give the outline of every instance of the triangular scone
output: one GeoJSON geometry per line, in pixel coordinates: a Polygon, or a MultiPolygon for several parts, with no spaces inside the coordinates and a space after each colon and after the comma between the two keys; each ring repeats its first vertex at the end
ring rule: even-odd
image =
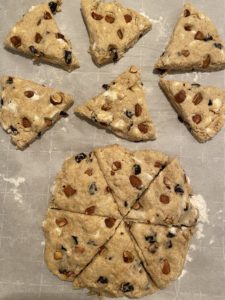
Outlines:
{"type": "Polygon", "coordinates": [[[157,289],[155,285],[147,274],[137,253],[133,242],[126,230],[125,225],[122,223],[117,229],[115,234],[102,250],[74,281],[74,288],[87,288],[91,291],[100,295],[119,297],[126,296],[130,298],[135,298],[154,293],[157,289]]]}
{"type": "Polygon", "coordinates": [[[53,16],[60,8],[60,1],[52,1],[50,2],[31,7],[31,8],[13,28],[6,38],[5,43],[6,48],[26,56],[32,58],[36,61],[45,62],[58,66],[68,71],[71,71],[80,66],[75,56],[72,52],[72,46],[70,41],[61,33],[53,16]]]}
{"type": "Polygon", "coordinates": [[[140,72],[135,66],[133,66],[121,75],[109,85],[102,85],[106,90],[105,92],[93,98],[75,110],[75,112],[82,116],[111,131],[118,136],[128,140],[135,141],[151,140],[155,139],[155,129],[148,111],[148,107],[146,101],[142,81],[141,83],[140,72]]]}
{"type": "Polygon", "coordinates": [[[190,4],[185,4],[180,17],[176,25],[173,33],[168,45],[160,58],[154,68],[169,71],[189,71],[193,70],[206,71],[220,70],[225,68],[225,45],[221,39],[215,26],[209,18],[190,4]]]}
{"type": "Polygon", "coordinates": [[[149,225],[147,224],[135,223],[131,226],[130,230],[136,241],[139,248],[138,252],[141,251],[144,258],[143,260],[145,268],[159,288],[162,288],[169,284],[172,281],[177,279],[180,275],[183,269],[185,262],[186,257],[191,239],[194,232],[194,228],[180,227],[182,228],[159,226],[149,225]]]}
{"type": "Polygon", "coordinates": [[[45,260],[47,265],[51,272],[58,276],[60,279],[72,281],[77,274],[87,265],[98,252],[105,243],[113,234],[119,224],[119,220],[112,220],[112,218],[106,218],[95,216],[87,216],[80,214],[72,213],[61,210],[50,209],[43,224],[43,227],[45,235],[45,260]]]}
{"type": "Polygon", "coordinates": [[[123,7],[122,5],[117,2],[107,2],[100,0],[81,0],[81,10],[88,30],[90,42],[90,52],[96,64],[101,65],[112,62],[115,62],[119,60],[129,48],[133,47],[136,42],[146,33],[151,29],[152,25],[149,19],[137,12],[131,9],[123,7]]]}
{"type": "Polygon", "coordinates": [[[202,143],[207,141],[211,139],[220,131],[224,124],[225,120],[225,89],[221,89],[216,87],[202,86],[196,83],[192,84],[185,82],[170,81],[161,79],[159,84],[168,98],[170,102],[176,111],[187,127],[193,135],[198,141],[202,143]]]}
{"type": "Polygon", "coordinates": [[[18,149],[23,149],[34,141],[38,137],[40,137],[42,133],[49,129],[59,118],[67,116],[65,112],[67,110],[73,105],[73,98],[69,95],[52,88],[49,88],[31,81],[15,77],[2,76],[1,83],[2,90],[1,95],[0,124],[5,131],[11,135],[11,140],[14,145],[15,143],[18,149]]]}
{"type": "Polygon", "coordinates": [[[177,159],[175,159],[165,167],[163,171],[158,175],[144,194],[135,204],[133,208],[127,216],[128,219],[146,222],[153,224],[172,225],[182,225],[191,226],[196,223],[198,216],[198,210],[194,208],[190,201],[191,188],[187,181],[187,178],[177,159]]]}
{"type": "Polygon", "coordinates": [[[53,207],[69,211],[91,215],[104,216],[110,216],[116,218],[121,218],[117,205],[112,196],[111,190],[107,184],[101,170],[100,169],[96,158],[93,152],[89,154],[81,153],[65,161],[61,171],[57,177],[52,190],[52,196],[51,207],[53,207]]]}
{"type": "Polygon", "coordinates": [[[116,145],[111,145],[106,147],[96,149],[95,152],[101,169],[117,203],[120,211],[123,216],[127,214],[135,202],[143,193],[148,187],[150,183],[159,172],[160,172],[162,165],[166,165],[168,161],[168,157],[158,152],[152,151],[147,152],[141,151],[132,153],[122,146],[116,145]]]}

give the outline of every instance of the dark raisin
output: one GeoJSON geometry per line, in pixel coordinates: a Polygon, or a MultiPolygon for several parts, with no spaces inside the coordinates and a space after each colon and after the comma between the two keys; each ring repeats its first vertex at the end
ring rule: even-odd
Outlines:
{"type": "Polygon", "coordinates": [[[208,104],[208,106],[212,106],[213,103],[211,99],[209,99],[208,104]]]}
{"type": "Polygon", "coordinates": [[[184,17],[187,17],[191,15],[191,12],[187,9],[185,9],[184,12],[184,17]]]}
{"type": "Polygon", "coordinates": [[[176,235],[169,231],[167,235],[167,238],[174,238],[176,235]]]}
{"type": "Polygon", "coordinates": [[[152,234],[148,236],[145,236],[145,240],[149,243],[151,244],[156,242],[156,233],[152,234]]]}
{"type": "Polygon", "coordinates": [[[205,40],[205,36],[204,35],[201,31],[197,31],[197,33],[195,35],[195,39],[198,40],[205,40]]]}
{"type": "Polygon", "coordinates": [[[207,41],[205,42],[213,40],[213,37],[212,36],[208,34],[204,39],[204,41],[207,41]]]}
{"type": "Polygon", "coordinates": [[[61,248],[61,250],[66,251],[68,250],[62,245],[61,248]]]}
{"type": "Polygon", "coordinates": [[[78,237],[76,236],[72,236],[72,237],[76,246],[77,245],[79,244],[78,239],[78,237]]]}
{"type": "Polygon", "coordinates": [[[117,48],[115,46],[111,45],[108,46],[108,51],[110,52],[110,56],[112,56],[113,62],[117,62],[119,57],[118,58],[117,48]]]}
{"type": "Polygon", "coordinates": [[[20,47],[22,43],[21,42],[21,38],[17,36],[12,36],[10,39],[11,42],[15,48],[16,48],[20,47]]]}
{"type": "Polygon", "coordinates": [[[126,283],[122,283],[120,288],[122,292],[126,293],[129,292],[133,291],[134,289],[133,285],[131,283],[127,282],[126,283]]]}
{"type": "Polygon", "coordinates": [[[115,19],[114,17],[110,15],[106,15],[105,17],[105,21],[111,24],[114,23],[115,19]]]}
{"type": "Polygon", "coordinates": [[[35,38],[35,42],[39,44],[43,38],[41,34],[40,33],[36,33],[35,38]]]}
{"type": "Polygon", "coordinates": [[[24,92],[24,95],[28,98],[32,98],[34,96],[34,92],[32,91],[27,90],[27,91],[24,92]]]}
{"type": "Polygon", "coordinates": [[[13,77],[8,77],[7,82],[6,80],[6,84],[13,84],[13,77]]]}
{"type": "Polygon", "coordinates": [[[134,113],[130,111],[127,110],[125,113],[125,114],[128,118],[132,118],[134,115],[134,113]]]}
{"type": "Polygon", "coordinates": [[[75,158],[76,162],[79,163],[88,156],[84,153],[81,153],[75,156],[75,158]]]}
{"type": "Polygon", "coordinates": [[[220,43],[214,43],[214,46],[219,49],[221,49],[219,50],[223,49],[223,45],[220,43]]]}
{"type": "Polygon", "coordinates": [[[60,114],[60,116],[65,118],[69,116],[67,112],[61,111],[60,114]]]}
{"type": "Polygon", "coordinates": [[[124,201],[124,206],[127,207],[128,207],[128,202],[126,201],[124,201]]]}
{"type": "Polygon", "coordinates": [[[125,16],[124,14],[124,18],[126,22],[127,23],[128,23],[132,21],[132,16],[128,14],[126,14],[125,16]]]}
{"type": "Polygon", "coordinates": [[[64,55],[65,61],[67,65],[71,64],[72,62],[72,52],[70,51],[65,50],[64,55]]]}
{"type": "Polygon", "coordinates": [[[90,184],[88,191],[89,189],[89,194],[92,195],[94,195],[97,191],[97,187],[95,182],[93,182],[92,184],[91,182],[91,186],[90,184]]]}
{"type": "Polygon", "coordinates": [[[174,191],[178,194],[179,194],[183,195],[184,193],[184,191],[181,185],[177,184],[174,189],[174,191]]]}
{"type": "Polygon", "coordinates": [[[57,11],[57,3],[53,1],[50,1],[52,2],[48,2],[50,3],[48,4],[50,9],[53,14],[55,14],[57,11]]]}
{"type": "Polygon", "coordinates": [[[137,175],[141,173],[141,166],[137,164],[136,163],[133,167],[133,172],[136,176],[137,175]]]}
{"type": "Polygon", "coordinates": [[[16,128],[11,125],[10,128],[10,129],[14,135],[18,134],[18,132],[16,128]]]}
{"type": "Polygon", "coordinates": [[[108,283],[108,281],[107,277],[101,276],[100,276],[97,281],[97,283],[106,284],[108,283]]]}
{"type": "Polygon", "coordinates": [[[186,92],[184,90],[180,90],[174,97],[176,102],[179,104],[184,102],[186,98],[186,92]]]}
{"type": "Polygon", "coordinates": [[[103,84],[102,87],[103,89],[108,90],[110,86],[107,84],[103,84]]]}
{"type": "Polygon", "coordinates": [[[165,248],[168,249],[173,247],[172,242],[173,241],[169,240],[165,242],[165,248]]]}
{"type": "Polygon", "coordinates": [[[185,31],[191,31],[192,27],[190,24],[185,24],[184,27],[185,31]]]}
{"type": "Polygon", "coordinates": [[[32,54],[37,55],[39,54],[38,50],[32,45],[28,47],[30,48],[29,49],[32,54]]]}
{"type": "Polygon", "coordinates": [[[52,18],[52,16],[51,15],[47,10],[44,14],[44,19],[47,20],[53,19],[52,18]]]}
{"type": "Polygon", "coordinates": [[[98,21],[104,18],[103,17],[103,16],[94,12],[91,13],[92,18],[98,21]]]}

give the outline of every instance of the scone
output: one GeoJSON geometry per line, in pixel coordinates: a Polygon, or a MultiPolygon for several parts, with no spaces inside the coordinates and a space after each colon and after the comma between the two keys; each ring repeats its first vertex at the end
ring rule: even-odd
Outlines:
{"type": "Polygon", "coordinates": [[[2,90],[1,95],[0,124],[5,131],[10,134],[12,143],[16,145],[18,149],[23,149],[33,142],[37,138],[41,137],[42,133],[51,128],[58,119],[67,116],[66,110],[67,110],[73,105],[73,97],[55,89],[46,87],[45,86],[31,81],[16,77],[2,76],[1,83],[2,90]]]}
{"type": "Polygon", "coordinates": [[[119,76],[111,83],[103,85],[103,87],[106,91],[88,101],[83,105],[76,108],[75,113],[79,115],[112,132],[118,136],[131,141],[138,141],[153,140],[156,138],[154,125],[152,121],[149,113],[142,82],[141,81],[140,72],[137,67],[131,66],[128,70],[119,76]]]}
{"type": "Polygon", "coordinates": [[[190,71],[194,70],[201,71],[213,71],[223,69],[225,68],[225,45],[220,36],[215,26],[209,18],[190,4],[185,4],[180,17],[176,25],[171,38],[165,50],[155,65],[155,68],[163,71],[190,71]]]}
{"type": "Polygon", "coordinates": [[[124,7],[116,1],[112,2],[107,2],[100,0],[81,0],[81,11],[88,30],[90,42],[90,52],[94,61],[97,65],[101,65],[112,62],[115,62],[119,60],[129,48],[133,47],[136,42],[146,33],[151,29],[152,25],[148,18],[131,9],[124,7]]]}
{"type": "Polygon", "coordinates": [[[5,40],[5,47],[8,49],[31,58],[36,62],[46,62],[60,67],[68,71],[71,71],[79,67],[78,61],[72,51],[72,47],[71,43],[60,31],[54,18],[54,14],[60,10],[61,1],[59,0],[34,6],[32,6],[28,12],[23,15],[22,19],[18,22],[16,24],[8,35],[5,40]]]}
{"type": "Polygon", "coordinates": [[[221,129],[224,125],[225,119],[225,89],[215,87],[207,86],[202,86],[196,83],[192,84],[187,82],[183,82],[173,81],[161,79],[159,83],[162,89],[181,119],[185,124],[192,134],[199,142],[203,143],[213,138],[221,129]]]}

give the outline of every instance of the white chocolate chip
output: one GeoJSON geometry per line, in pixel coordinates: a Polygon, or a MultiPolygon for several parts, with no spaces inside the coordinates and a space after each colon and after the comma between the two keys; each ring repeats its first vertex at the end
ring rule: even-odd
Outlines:
{"type": "Polygon", "coordinates": [[[97,114],[97,120],[101,122],[109,123],[112,122],[113,118],[113,116],[111,112],[101,112],[97,114]]]}
{"type": "Polygon", "coordinates": [[[10,102],[10,104],[9,102],[7,106],[6,104],[3,108],[8,111],[15,113],[17,110],[18,105],[14,102],[10,102]]]}
{"type": "Polygon", "coordinates": [[[104,92],[103,96],[113,101],[118,99],[118,96],[116,91],[107,91],[105,92],[104,92]]]}
{"type": "Polygon", "coordinates": [[[120,120],[115,121],[111,123],[111,126],[116,129],[120,129],[123,130],[127,125],[124,120],[120,119],[120,120]]]}

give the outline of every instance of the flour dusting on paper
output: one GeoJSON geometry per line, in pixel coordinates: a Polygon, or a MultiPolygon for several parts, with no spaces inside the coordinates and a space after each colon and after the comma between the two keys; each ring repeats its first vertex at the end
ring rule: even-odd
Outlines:
{"type": "Polygon", "coordinates": [[[14,195],[14,200],[20,204],[23,204],[23,198],[21,194],[22,193],[19,193],[18,187],[25,182],[25,178],[21,177],[17,177],[13,178],[14,177],[8,178],[7,179],[4,175],[0,174],[0,178],[1,176],[3,180],[13,186],[8,190],[14,195]]]}
{"type": "Polygon", "coordinates": [[[204,238],[205,236],[203,233],[204,229],[204,225],[205,223],[209,223],[208,215],[209,209],[207,208],[207,204],[205,200],[202,195],[193,195],[190,200],[191,200],[192,205],[198,209],[199,211],[199,217],[197,227],[196,238],[199,239],[204,238]]]}

